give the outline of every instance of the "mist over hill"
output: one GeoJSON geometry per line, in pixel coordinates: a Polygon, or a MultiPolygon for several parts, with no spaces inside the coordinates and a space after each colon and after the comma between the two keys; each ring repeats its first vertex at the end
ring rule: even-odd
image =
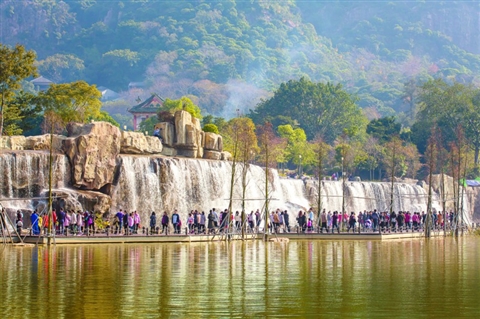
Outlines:
{"type": "Polygon", "coordinates": [[[280,83],[305,76],[314,81],[341,83],[358,97],[358,102],[370,118],[397,114],[402,122],[408,125],[411,105],[404,91],[404,84],[409,81],[421,82],[438,77],[478,85],[480,66],[479,3],[448,1],[292,1],[175,1],[149,0],[124,2],[84,0],[76,1],[34,0],[5,0],[0,3],[1,27],[0,42],[10,45],[20,43],[37,52],[40,73],[58,83],[81,79],[121,92],[129,102],[154,92],[166,97],[175,98],[185,95],[192,97],[206,113],[230,118],[238,111],[246,112],[271,93],[280,83]],[[144,82],[145,88],[128,92],[129,82],[144,82]]]}

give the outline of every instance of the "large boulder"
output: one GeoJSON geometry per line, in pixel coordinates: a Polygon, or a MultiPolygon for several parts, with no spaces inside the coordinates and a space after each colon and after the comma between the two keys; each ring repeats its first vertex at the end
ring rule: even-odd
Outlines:
{"type": "Polygon", "coordinates": [[[111,207],[112,201],[111,197],[102,193],[91,191],[72,190],[66,189],[54,189],[52,193],[53,193],[55,197],[55,201],[53,203],[53,207],[57,209],[73,210],[78,211],[78,210],[82,211],[86,210],[91,211],[104,213],[109,212],[111,207]]]}
{"type": "Polygon", "coordinates": [[[50,150],[50,145],[52,140],[53,147],[52,150],[58,153],[63,151],[63,143],[66,138],[65,136],[57,135],[43,134],[45,135],[31,136],[27,137],[26,140],[25,149],[30,150],[50,150]]]}
{"type": "Polygon", "coordinates": [[[147,153],[152,154],[159,154],[162,152],[163,146],[161,140],[157,137],[150,136],[146,136],[146,140],[149,148],[148,147],[147,153]]]}
{"type": "Polygon", "coordinates": [[[10,140],[8,136],[1,136],[0,139],[0,150],[10,150],[10,140]]]}
{"type": "Polygon", "coordinates": [[[204,141],[204,136],[205,132],[201,131],[200,130],[198,135],[197,133],[197,143],[198,147],[197,152],[197,158],[203,158],[204,152],[204,147],[203,149],[204,141]]]}
{"type": "Polygon", "coordinates": [[[205,136],[204,141],[204,146],[205,150],[218,150],[218,139],[219,135],[212,132],[205,132],[204,135],[205,136]]]}
{"type": "Polygon", "coordinates": [[[222,153],[216,151],[206,150],[205,149],[203,158],[213,160],[220,160],[222,157],[222,153]]]}
{"type": "Polygon", "coordinates": [[[187,142],[187,125],[192,125],[192,118],[191,114],[185,111],[176,111],[174,117],[175,121],[176,145],[179,146],[186,146],[187,142]]]}
{"type": "Polygon", "coordinates": [[[10,145],[12,150],[24,150],[26,142],[26,137],[24,136],[11,136],[10,139],[10,145]]]}
{"type": "Polygon", "coordinates": [[[194,117],[192,117],[192,123],[197,131],[201,131],[202,130],[201,128],[201,124],[200,120],[194,117]]]}
{"type": "Polygon", "coordinates": [[[121,144],[121,148],[120,152],[123,154],[158,154],[162,152],[162,144],[159,138],[150,136],[146,136],[140,132],[133,132],[123,131],[122,134],[121,144]]]}
{"type": "Polygon", "coordinates": [[[160,136],[162,139],[162,144],[165,146],[173,147],[173,146],[175,142],[175,128],[173,124],[168,122],[161,122],[156,125],[155,128],[158,128],[160,131],[160,136]]]}
{"type": "MultiPolygon", "coordinates": [[[[182,156],[194,158],[198,156],[201,145],[198,144],[199,140],[201,143],[201,138],[199,138],[200,132],[200,124],[198,120],[194,118],[186,111],[181,110],[176,112],[175,113],[175,129],[176,137],[174,146],[177,150],[177,154],[182,156]]],[[[200,153],[204,153],[201,150],[200,153]]]]}
{"type": "Polygon", "coordinates": [[[223,138],[220,134],[218,137],[218,140],[217,151],[222,152],[223,150],[223,138]]]}
{"type": "Polygon", "coordinates": [[[106,122],[95,122],[84,125],[80,124],[68,125],[67,129],[69,136],[64,142],[64,150],[69,159],[72,169],[72,183],[74,187],[82,189],[93,190],[102,190],[107,189],[113,181],[116,164],[116,158],[120,152],[121,146],[121,133],[118,128],[106,122]]]}
{"type": "Polygon", "coordinates": [[[176,156],[177,154],[177,150],[171,147],[165,146],[163,146],[161,154],[167,156],[176,156]]]}
{"type": "Polygon", "coordinates": [[[1,137],[0,138],[0,150],[23,150],[25,149],[26,139],[24,136],[3,136],[1,137]]]}
{"type": "Polygon", "coordinates": [[[222,153],[221,151],[221,160],[228,161],[232,161],[233,158],[231,153],[227,151],[223,151],[222,153]]]}

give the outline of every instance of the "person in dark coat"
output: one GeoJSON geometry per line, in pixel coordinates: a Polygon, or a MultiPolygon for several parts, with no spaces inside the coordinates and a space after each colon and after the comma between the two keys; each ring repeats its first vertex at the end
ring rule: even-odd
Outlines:
{"type": "Polygon", "coordinates": [[[166,211],[165,211],[163,216],[162,219],[161,224],[162,222],[162,233],[163,233],[167,234],[169,221],[169,217],[166,211]]]}
{"type": "Polygon", "coordinates": [[[229,221],[229,217],[228,210],[224,210],[221,215],[222,216],[221,219],[222,219],[221,222],[220,231],[224,232],[227,227],[228,229],[229,221]]]}
{"type": "Polygon", "coordinates": [[[155,212],[152,212],[151,216],[150,217],[150,233],[154,233],[156,226],[156,216],[155,212]]]}
{"type": "Polygon", "coordinates": [[[208,220],[207,229],[208,227],[208,232],[209,234],[214,232],[215,222],[214,224],[215,217],[211,209],[210,212],[207,218],[208,220]]]}
{"type": "Polygon", "coordinates": [[[307,224],[306,215],[301,211],[300,211],[297,219],[298,223],[299,226],[303,233],[304,232],[305,232],[307,224]]]}
{"type": "Polygon", "coordinates": [[[285,210],[283,216],[285,227],[287,232],[290,232],[289,215],[287,211],[288,210],[285,210]]]}

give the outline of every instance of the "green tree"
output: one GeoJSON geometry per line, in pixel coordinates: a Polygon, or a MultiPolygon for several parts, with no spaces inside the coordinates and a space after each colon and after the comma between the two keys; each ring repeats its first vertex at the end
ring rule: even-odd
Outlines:
{"type": "Polygon", "coordinates": [[[287,146],[285,152],[286,159],[294,164],[298,166],[308,165],[314,163],[315,155],[313,149],[313,145],[307,142],[307,137],[304,130],[300,128],[294,128],[288,124],[286,125],[280,125],[277,129],[279,135],[287,140],[287,146]]]}
{"type": "Polygon", "coordinates": [[[371,121],[367,126],[366,132],[381,142],[385,142],[391,139],[395,135],[400,135],[401,126],[398,122],[397,124],[395,118],[396,117],[392,116],[390,117],[384,117],[379,119],[375,119],[371,121]]]}
{"type": "MultiPolygon", "coordinates": [[[[35,96],[31,93],[23,91],[18,92],[10,102],[8,108],[5,113],[4,132],[5,135],[19,135],[34,129],[41,122],[40,118],[41,108],[34,104],[35,96]]],[[[39,131],[34,132],[38,134],[41,132],[39,131]]]]}
{"type": "Polygon", "coordinates": [[[185,96],[177,100],[166,99],[163,104],[162,109],[170,112],[173,113],[179,110],[184,110],[191,114],[194,118],[202,119],[201,110],[197,105],[192,102],[190,98],[189,98],[185,96]]]}
{"type": "Polygon", "coordinates": [[[145,120],[144,120],[140,123],[138,131],[143,132],[148,132],[150,135],[153,134],[153,133],[155,126],[158,122],[158,118],[154,116],[152,116],[145,120]]]}
{"type": "Polygon", "coordinates": [[[97,116],[93,116],[88,119],[87,121],[91,120],[98,121],[102,121],[107,122],[117,127],[120,127],[120,124],[107,112],[103,110],[101,110],[99,114],[97,116]]]}
{"type": "Polygon", "coordinates": [[[131,80],[140,76],[137,65],[140,60],[140,55],[138,52],[127,49],[119,49],[110,51],[103,54],[98,66],[102,71],[99,76],[102,84],[106,85],[115,89],[119,89],[126,86],[131,80]]]}
{"type": "Polygon", "coordinates": [[[224,149],[233,154],[231,155],[239,161],[252,158],[252,153],[258,154],[258,142],[255,133],[255,125],[251,119],[244,117],[230,119],[224,131],[224,149]]]}
{"type": "Polygon", "coordinates": [[[316,136],[320,136],[328,143],[332,143],[337,137],[346,132],[352,136],[365,132],[367,120],[362,111],[355,103],[355,99],[343,89],[342,84],[335,85],[331,83],[314,83],[302,77],[299,81],[292,80],[286,83],[282,83],[277,91],[276,89],[273,97],[257,105],[256,109],[252,111],[250,115],[255,122],[263,122],[265,118],[274,117],[278,114],[294,119],[305,131],[307,137],[311,139],[316,136]]]}
{"type": "Polygon", "coordinates": [[[214,133],[219,134],[219,132],[218,128],[215,124],[211,123],[209,123],[204,125],[203,130],[205,132],[210,132],[214,133]]]}
{"type": "Polygon", "coordinates": [[[28,77],[36,75],[36,68],[34,63],[36,56],[33,51],[28,51],[21,45],[16,45],[15,48],[11,48],[0,43],[0,136],[2,136],[4,132],[4,123],[6,119],[6,115],[11,116],[16,120],[20,116],[19,112],[12,110],[12,112],[8,113],[9,104],[16,96],[17,92],[21,87],[21,81],[28,77]]]}
{"type": "Polygon", "coordinates": [[[67,82],[67,80],[74,80],[80,78],[82,72],[85,68],[84,61],[74,55],[68,54],[55,54],[50,56],[43,60],[37,62],[38,71],[43,75],[55,82],[67,82]]]}
{"type": "Polygon", "coordinates": [[[469,147],[474,150],[474,163],[477,167],[479,161],[480,147],[480,90],[470,85],[466,85],[456,82],[451,85],[440,79],[428,81],[421,86],[419,96],[420,106],[417,118],[417,122],[412,128],[412,136],[417,145],[427,146],[428,133],[435,124],[441,129],[441,133],[444,138],[445,145],[457,139],[456,131],[459,126],[463,129],[469,147]],[[424,135],[418,134],[423,131],[424,135]]]}
{"type": "Polygon", "coordinates": [[[61,127],[65,127],[66,123],[73,122],[85,123],[90,119],[94,119],[101,116],[100,110],[102,105],[100,99],[102,94],[98,90],[95,85],[90,85],[83,81],[62,84],[52,84],[47,91],[40,92],[38,96],[38,103],[43,107],[47,123],[54,120],[61,127]]]}

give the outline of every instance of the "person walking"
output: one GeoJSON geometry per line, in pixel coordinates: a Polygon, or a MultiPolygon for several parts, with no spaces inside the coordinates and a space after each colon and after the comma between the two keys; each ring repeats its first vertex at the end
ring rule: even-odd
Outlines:
{"type": "Polygon", "coordinates": [[[31,216],[30,219],[31,222],[33,235],[38,235],[40,234],[40,230],[38,222],[39,218],[36,209],[31,216]]]}
{"type": "Polygon", "coordinates": [[[162,234],[163,232],[166,236],[168,233],[169,216],[165,210],[164,212],[161,223],[162,223],[162,234]]]}
{"type": "Polygon", "coordinates": [[[207,226],[208,230],[208,234],[214,233],[215,223],[215,217],[213,211],[214,210],[210,210],[208,217],[207,215],[208,222],[207,226]]]}
{"type": "Polygon", "coordinates": [[[354,211],[353,213],[352,211],[348,221],[348,225],[349,225],[347,230],[347,234],[351,228],[353,233],[354,231],[355,233],[355,226],[357,221],[356,218],[354,211]]]}
{"type": "Polygon", "coordinates": [[[121,209],[116,213],[115,217],[117,220],[115,231],[116,234],[120,234],[121,233],[123,228],[123,224],[124,214],[122,209],[121,209]]]}
{"type": "Polygon", "coordinates": [[[283,216],[285,227],[286,231],[289,232],[290,232],[289,215],[287,211],[288,210],[285,210],[283,216]]]}
{"type": "Polygon", "coordinates": [[[155,231],[156,227],[156,216],[155,212],[152,212],[150,216],[150,232],[152,235],[155,231]]]}
{"type": "Polygon", "coordinates": [[[177,211],[178,210],[174,210],[174,212],[172,216],[172,222],[174,229],[174,234],[176,234],[180,233],[180,218],[177,211]]]}
{"type": "Polygon", "coordinates": [[[205,213],[203,210],[200,215],[199,213],[199,233],[205,233],[205,229],[206,219],[205,213]]]}
{"type": "Polygon", "coordinates": [[[134,219],[134,228],[133,230],[135,234],[138,234],[138,229],[139,231],[141,219],[140,216],[137,212],[138,211],[134,211],[133,217],[134,219]]]}

